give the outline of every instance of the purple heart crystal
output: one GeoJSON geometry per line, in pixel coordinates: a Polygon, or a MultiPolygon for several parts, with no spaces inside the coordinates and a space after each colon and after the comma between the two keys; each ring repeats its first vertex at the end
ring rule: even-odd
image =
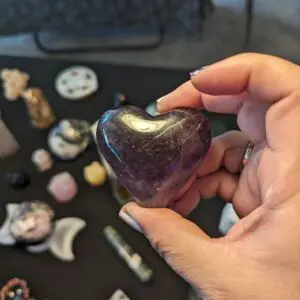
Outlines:
{"type": "Polygon", "coordinates": [[[208,121],[198,109],[182,108],[154,117],[149,115],[142,109],[132,106],[123,106],[123,107],[107,111],[100,119],[97,130],[97,140],[99,150],[112,168],[123,185],[140,204],[147,207],[166,207],[176,196],[199,166],[209,148],[211,141],[210,125],[208,121]]]}

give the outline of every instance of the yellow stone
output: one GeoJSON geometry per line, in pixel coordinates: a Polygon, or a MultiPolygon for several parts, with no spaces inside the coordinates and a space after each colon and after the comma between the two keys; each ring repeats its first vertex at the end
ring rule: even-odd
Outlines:
{"type": "Polygon", "coordinates": [[[107,177],[105,168],[99,163],[100,162],[95,161],[91,163],[91,164],[84,167],[83,172],[84,179],[92,186],[100,186],[104,184],[106,180],[107,177]]]}

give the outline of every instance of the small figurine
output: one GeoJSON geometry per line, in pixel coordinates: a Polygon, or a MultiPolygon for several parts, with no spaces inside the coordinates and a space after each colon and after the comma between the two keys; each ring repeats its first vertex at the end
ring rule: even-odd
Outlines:
{"type": "Polygon", "coordinates": [[[51,151],[55,156],[63,160],[72,160],[74,159],[87,148],[90,142],[90,126],[87,121],[72,119],[62,119],[50,132],[48,138],[48,144],[51,151]]]}
{"type": "Polygon", "coordinates": [[[77,193],[78,192],[78,188],[75,180],[71,174],[67,172],[62,172],[52,177],[47,187],[48,192],[55,198],[58,202],[63,203],[69,202],[77,193]]]}
{"type": "Polygon", "coordinates": [[[28,74],[17,69],[3,69],[1,72],[1,77],[3,81],[4,96],[7,100],[11,101],[15,101],[16,100],[21,96],[23,92],[27,87],[28,82],[30,78],[28,74]]]}
{"type": "Polygon", "coordinates": [[[0,300],[30,300],[30,291],[26,281],[22,279],[18,278],[15,278],[11,279],[7,282],[5,284],[1,289],[0,294],[0,300]]]}
{"type": "Polygon", "coordinates": [[[64,98],[68,100],[73,100],[73,101],[85,99],[92,94],[97,91],[99,86],[97,76],[95,72],[91,69],[87,67],[83,66],[73,66],[66,69],[59,73],[55,81],[55,87],[57,92],[64,98]]]}
{"type": "Polygon", "coordinates": [[[43,172],[49,169],[53,166],[53,161],[51,157],[49,152],[44,149],[40,148],[42,149],[38,149],[33,152],[31,157],[32,161],[40,172],[43,172]]]}
{"type": "Polygon", "coordinates": [[[105,169],[99,162],[95,161],[89,165],[84,167],[83,171],[84,177],[85,180],[92,186],[100,186],[104,184],[106,180],[106,173],[105,169]]]}
{"type": "Polygon", "coordinates": [[[53,111],[45,97],[41,89],[37,88],[30,88],[24,91],[22,95],[25,101],[27,108],[29,117],[31,118],[31,122],[33,126],[37,128],[44,129],[49,127],[53,124],[56,119],[53,111]]]}
{"type": "Polygon", "coordinates": [[[53,230],[53,224],[54,212],[49,205],[40,201],[32,201],[30,202],[24,202],[16,208],[14,212],[10,221],[9,229],[11,234],[16,241],[27,245],[39,243],[46,240],[51,234],[53,230]]]}
{"type": "Polygon", "coordinates": [[[15,171],[13,172],[7,173],[5,176],[6,179],[11,188],[17,190],[26,188],[30,183],[30,178],[28,173],[24,171],[15,171]]]}

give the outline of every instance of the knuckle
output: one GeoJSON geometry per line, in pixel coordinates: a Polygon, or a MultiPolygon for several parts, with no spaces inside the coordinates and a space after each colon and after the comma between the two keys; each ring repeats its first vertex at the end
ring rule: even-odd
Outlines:
{"type": "Polygon", "coordinates": [[[166,259],[167,254],[165,250],[161,241],[157,239],[151,239],[150,241],[151,245],[158,254],[164,259],[166,259]]]}

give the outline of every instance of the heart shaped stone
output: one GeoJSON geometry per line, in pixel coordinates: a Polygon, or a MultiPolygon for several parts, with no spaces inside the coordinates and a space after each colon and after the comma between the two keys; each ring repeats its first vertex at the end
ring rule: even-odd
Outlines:
{"type": "Polygon", "coordinates": [[[142,109],[132,106],[123,106],[123,107],[107,111],[99,121],[97,131],[97,142],[99,150],[116,174],[121,183],[142,206],[149,207],[166,207],[176,196],[199,166],[209,148],[211,141],[210,125],[206,118],[198,109],[184,108],[177,109],[167,113],[156,116],[151,116],[142,109]]]}

